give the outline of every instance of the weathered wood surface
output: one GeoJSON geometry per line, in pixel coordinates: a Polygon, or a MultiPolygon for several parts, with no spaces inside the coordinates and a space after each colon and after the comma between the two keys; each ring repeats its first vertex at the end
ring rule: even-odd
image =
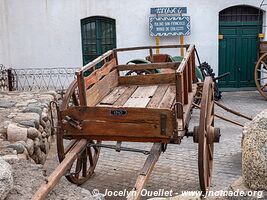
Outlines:
{"type": "Polygon", "coordinates": [[[170,85],[159,85],[156,91],[155,92],[155,93],[149,102],[146,107],[149,108],[158,108],[162,99],[166,92],[169,86],[170,85]]]}
{"type": "Polygon", "coordinates": [[[175,83],[176,79],[175,73],[170,73],[166,74],[153,74],[143,75],[127,76],[123,76],[119,77],[119,85],[149,85],[166,84],[175,83]]]}
{"type": "Polygon", "coordinates": [[[159,108],[171,108],[175,101],[176,90],[175,85],[169,85],[169,86],[161,101],[159,105],[159,108]]]}
{"type": "Polygon", "coordinates": [[[91,73],[88,77],[84,77],[84,81],[85,87],[86,89],[90,87],[90,85],[91,85],[99,81],[104,76],[110,73],[110,71],[112,71],[116,66],[116,61],[114,57],[112,60],[106,63],[100,68],[91,73]]]}
{"type": "Polygon", "coordinates": [[[63,119],[67,116],[79,122],[82,129],[80,130],[73,127],[69,123],[64,123],[63,128],[67,133],[65,134],[76,135],[91,135],[114,136],[137,137],[141,137],[146,138],[153,137],[162,138],[171,137],[173,130],[173,119],[171,110],[163,109],[157,109],[135,108],[122,108],[127,113],[122,116],[115,116],[111,114],[114,109],[109,107],[74,107],[67,110],[60,112],[63,119]],[[166,132],[162,136],[161,126],[160,128],[161,121],[160,117],[162,114],[166,116],[166,132]]]}
{"type": "Polygon", "coordinates": [[[167,63],[156,63],[140,64],[136,64],[122,65],[118,65],[117,68],[119,71],[134,70],[140,70],[157,69],[164,69],[168,68],[173,69],[178,69],[180,62],[176,62],[170,63],[171,62],[167,63]]]}
{"type": "Polygon", "coordinates": [[[154,95],[157,88],[157,86],[139,86],[136,90],[127,101],[124,105],[124,107],[146,107],[146,106],[153,96],[154,95]]]}
{"type": "Polygon", "coordinates": [[[118,74],[117,70],[115,70],[111,72],[102,79],[93,85],[90,89],[86,90],[86,94],[87,106],[93,106],[100,102],[100,101],[116,87],[118,86],[118,74]]]}
{"type": "Polygon", "coordinates": [[[176,89],[174,84],[171,85],[165,84],[161,85],[157,85],[137,86],[122,86],[116,87],[113,91],[103,98],[97,106],[101,106],[122,107],[132,107],[153,108],[161,108],[172,109],[172,105],[174,104],[175,99],[176,89]]]}

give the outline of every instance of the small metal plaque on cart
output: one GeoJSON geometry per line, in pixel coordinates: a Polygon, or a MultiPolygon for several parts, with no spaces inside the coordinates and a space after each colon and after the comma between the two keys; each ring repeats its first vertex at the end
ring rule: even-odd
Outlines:
{"type": "Polygon", "coordinates": [[[113,109],[115,110],[111,110],[110,114],[113,116],[126,116],[127,115],[127,111],[123,109],[113,109]]]}

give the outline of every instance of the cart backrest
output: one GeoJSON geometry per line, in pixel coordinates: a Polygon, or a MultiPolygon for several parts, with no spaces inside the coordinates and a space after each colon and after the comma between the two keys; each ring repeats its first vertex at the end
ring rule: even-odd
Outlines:
{"type": "Polygon", "coordinates": [[[117,64],[117,60],[112,49],[104,54],[93,61],[89,63],[76,72],[77,80],[78,84],[80,104],[83,106],[94,106],[101,99],[106,95],[115,87],[118,85],[118,72],[116,68],[117,64]]]}

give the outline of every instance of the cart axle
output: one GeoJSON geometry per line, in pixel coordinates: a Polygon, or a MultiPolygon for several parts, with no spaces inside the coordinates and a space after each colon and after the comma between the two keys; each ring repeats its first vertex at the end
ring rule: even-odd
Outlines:
{"type": "Polygon", "coordinates": [[[141,153],[145,155],[151,154],[150,153],[150,151],[142,150],[133,148],[125,147],[121,147],[121,142],[117,142],[117,145],[113,145],[101,144],[87,144],[87,147],[101,147],[105,148],[112,149],[116,150],[118,152],[123,151],[127,151],[132,152],[141,153]]]}

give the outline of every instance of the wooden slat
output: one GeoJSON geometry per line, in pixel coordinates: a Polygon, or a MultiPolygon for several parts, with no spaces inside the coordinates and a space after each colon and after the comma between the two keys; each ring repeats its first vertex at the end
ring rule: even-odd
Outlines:
{"type": "Polygon", "coordinates": [[[106,75],[116,67],[116,60],[114,57],[112,60],[106,63],[99,69],[98,69],[91,74],[87,77],[84,77],[85,87],[86,88],[87,88],[91,85],[99,81],[102,77],[106,75]]]}
{"type": "Polygon", "coordinates": [[[100,102],[101,98],[102,99],[108,94],[117,86],[118,86],[118,71],[116,70],[114,70],[103,78],[103,79],[96,83],[91,88],[86,91],[86,94],[87,106],[93,106],[100,102]]]}
{"type": "Polygon", "coordinates": [[[134,92],[137,88],[137,86],[133,85],[132,86],[128,86],[126,87],[127,89],[125,91],[120,97],[113,105],[114,106],[120,107],[123,106],[130,97],[134,92]]]}
{"type": "Polygon", "coordinates": [[[120,86],[118,87],[117,87],[108,95],[101,100],[100,104],[103,105],[113,105],[120,97],[125,91],[128,88],[125,86],[120,86]]]}
{"type": "Polygon", "coordinates": [[[153,96],[154,95],[157,88],[157,86],[139,86],[136,90],[123,106],[124,107],[146,107],[146,106],[153,96]]]}
{"type": "Polygon", "coordinates": [[[162,99],[168,88],[168,85],[159,85],[155,93],[149,102],[146,107],[149,108],[157,108],[159,105],[162,99]]]}
{"type": "Polygon", "coordinates": [[[168,48],[187,48],[190,46],[187,44],[183,44],[185,45],[166,45],[152,46],[148,46],[134,47],[124,48],[120,48],[114,49],[115,52],[130,51],[138,50],[149,49],[155,49],[160,48],[158,49],[163,48],[161,49],[168,48]]]}
{"type": "Polygon", "coordinates": [[[175,75],[173,72],[172,74],[168,73],[169,74],[153,74],[145,75],[129,76],[125,76],[119,77],[119,85],[149,85],[166,84],[175,83],[175,75]]]}
{"type": "Polygon", "coordinates": [[[96,65],[108,57],[113,56],[113,50],[110,50],[108,51],[94,60],[89,63],[77,71],[76,74],[82,74],[84,72],[89,70],[90,69],[94,68],[95,66],[96,65]]]}
{"type": "Polygon", "coordinates": [[[140,64],[136,64],[122,65],[118,65],[117,68],[119,71],[133,70],[137,70],[154,69],[159,69],[168,68],[175,69],[175,70],[179,67],[180,63],[181,62],[176,62],[170,63],[171,62],[167,63],[156,63],[140,64]]]}
{"type": "Polygon", "coordinates": [[[171,108],[171,106],[172,106],[175,99],[176,92],[176,88],[175,85],[170,85],[167,90],[162,99],[162,100],[159,105],[159,108],[171,108]]]}
{"type": "Polygon", "coordinates": [[[71,125],[67,124],[63,125],[63,126],[64,131],[66,131],[65,135],[89,135],[93,136],[96,135],[111,136],[115,137],[118,136],[137,137],[152,137],[165,138],[171,136],[161,135],[160,121],[156,124],[142,123],[125,123],[119,122],[115,123],[115,122],[93,120],[89,121],[87,120],[82,122],[82,130],[78,130],[72,127],[71,125]]]}

